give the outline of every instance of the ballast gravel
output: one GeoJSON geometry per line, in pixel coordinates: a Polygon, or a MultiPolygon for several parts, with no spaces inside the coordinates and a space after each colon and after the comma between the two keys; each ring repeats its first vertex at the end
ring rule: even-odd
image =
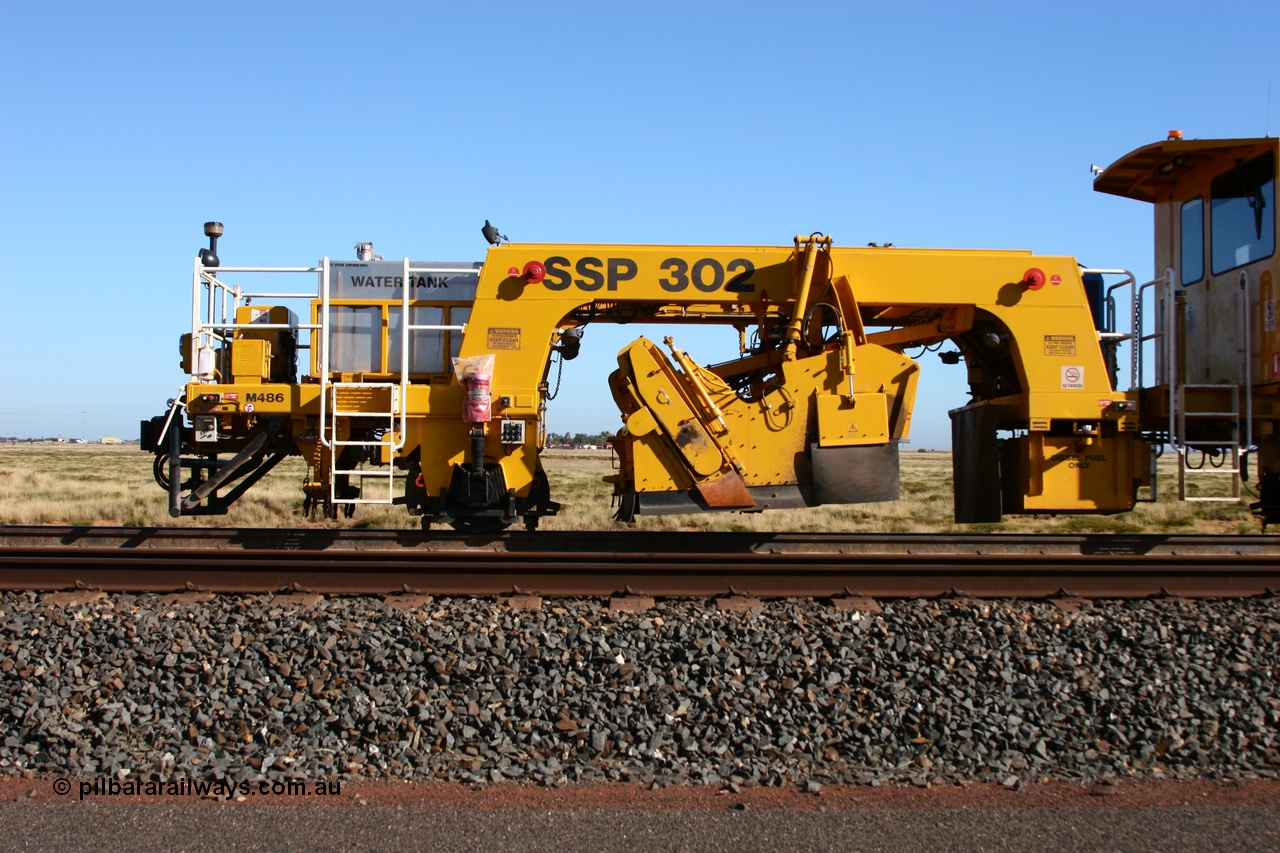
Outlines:
{"type": "Polygon", "coordinates": [[[656,787],[677,783],[739,788],[792,784],[816,794],[829,784],[996,782],[1012,788],[1043,780],[1278,778],[1280,768],[1280,600],[1103,602],[1071,614],[1044,602],[887,601],[881,614],[840,611],[816,601],[773,601],[750,613],[723,612],[694,601],[666,601],[643,613],[612,612],[598,600],[552,601],[541,611],[511,610],[485,599],[441,599],[418,610],[398,610],[371,598],[333,598],[308,607],[265,596],[225,596],[203,603],[164,604],[158,595],[118,595],[79,606],[52,606],[35,593],[0,595],[0,773],[128,779],[298,780],[429,779],[482,783],[639,782],[656,787]]]}

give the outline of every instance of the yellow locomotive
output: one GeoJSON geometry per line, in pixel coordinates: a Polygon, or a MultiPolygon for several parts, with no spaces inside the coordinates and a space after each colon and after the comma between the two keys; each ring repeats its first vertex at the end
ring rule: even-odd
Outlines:
{"type": "Polygon", "coordinates": [[[363,503],[397,503],[431,523],[484,532],[522,521],[530,529],[557,508],[541,465],[552,357],[574,358],[589,323],[645,322],[671,329],[661,344],[642,337],[622,349],[608,385],[621,416],[613,483],[620,519],[661,512],[742,511],[897,499],[898,444],[909,435],[919,366],[904,350],[951,340],[950,361],[964,361],[972,400],[951,413],[957,521],[993,521],[1008,513],[1113,513],[1131,509],[1144,486],[1154,495],[1154,450],[1170,446],[1179,453],[1180,484],[1204,470],[1229,474],[1237,497],[1246,456],[1259,454],[1263,522],[1280,514],[1280,445],[1273,429],[1280,378],[1280,335],[1275,324],[1275,139],[1200,142],[1172,138],[1129,154],[1097,176],[1096,189],[1155,204],[1157,280],[1140,285],[1125,269],[1085,269],[1073,259],[1018,252],[835,246],[827,235],[802,235],[775,247],[512,244],[485,223],[491,246],[483,263],[384,261],[361,243],[354,260],[283,269],[222,266],[217,256],[218,222],[205,225],[210,244],[194,262],[192,329],[180,342],[189,381],[166,415],[143,421],[143,447],[155,453],[157,481],[171,492],[171,514],[220,512],[288,454],[307,461],[306,505],[332,516],[363,503]],[[736,329],[740,355],[726,363],[702,366],[673,340],[690,323],[736,329]],[[315,289],[250,291],[230,279],[240,272],[306,276],[315,289]]]}

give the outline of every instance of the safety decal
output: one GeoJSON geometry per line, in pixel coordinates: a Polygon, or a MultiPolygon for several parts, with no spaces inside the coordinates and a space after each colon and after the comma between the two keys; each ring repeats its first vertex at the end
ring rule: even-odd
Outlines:
{"type": "Polygon", "coordinates": [[[517,350],[521,349],[520,338],[520,329],[513,327],[488,327],[487,343],[488,349],[501,350],[517,350]]]}
{"type": "Polygon", "coordinates": [[[1044,335],[1044,355],[1051,357],[1072,357],[1076,355],[1076,337],[1072,335],[1044,335]]]}
{"type": "Polygon", "coordinates": [[[1276,305],[1274,299],[1267,299],[1264,304],[1264,331],[1272,332],[1276,330],[1276,305]]]}
{"type": "Polygon", "coordinates": [[[1084,388],[1084,370],[1082,366],[1065,366],[1061,368],[1061,388],[1064,390],[1075,390],[1084,388]]]}

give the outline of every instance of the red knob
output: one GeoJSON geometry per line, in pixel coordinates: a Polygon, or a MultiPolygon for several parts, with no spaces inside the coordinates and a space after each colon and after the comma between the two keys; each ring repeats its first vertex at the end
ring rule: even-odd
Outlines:
{"type": "Polygon", "coordinates": [[[546,271],[544,264],[538,260],[533,260],[526,263],[522,272],[522,276],[527,283],[532,284],[536,284],[540,283],[545,279],[546,271]]]}
{"type": "Polygon", "coordinates": [[[1026,271],[1021,283],[1024,289],[1035,291],[1043,288],[1046,282],[1046,277],[1044,272],[1037,268],[1031,268],[1026,271]]]}

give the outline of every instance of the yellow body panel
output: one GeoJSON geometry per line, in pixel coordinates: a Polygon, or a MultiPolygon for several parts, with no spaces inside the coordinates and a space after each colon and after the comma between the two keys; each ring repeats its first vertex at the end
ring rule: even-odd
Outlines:
{"type": "Polygon", "coordinates": [[[1048,437],[1039,432],[1011,441],[1007,450],[1010,464],[1017,466],[1016,493],[1021,491],[1019,512],[1110,513],[1130,509],[1133,503],[1125,498],[1135,475],[1134,441],[1128,437],[1107,439],[1048,437]]]}
{"type": "Polygon", "coordinates": [[[238,384],[260,384],[270,378],[271,343],[265,340],[242,339],[237,341],[232,350],[232,373],[234,382],[238,384]]]}
{"type": "Polygon", "coordinates": [[[824,396],[817,399],[818,443],[822,446],[846,446],[870,443],[879,444],[889,442],[888,401],[884,393],[863,393],[850,396],[824,396]]]}

